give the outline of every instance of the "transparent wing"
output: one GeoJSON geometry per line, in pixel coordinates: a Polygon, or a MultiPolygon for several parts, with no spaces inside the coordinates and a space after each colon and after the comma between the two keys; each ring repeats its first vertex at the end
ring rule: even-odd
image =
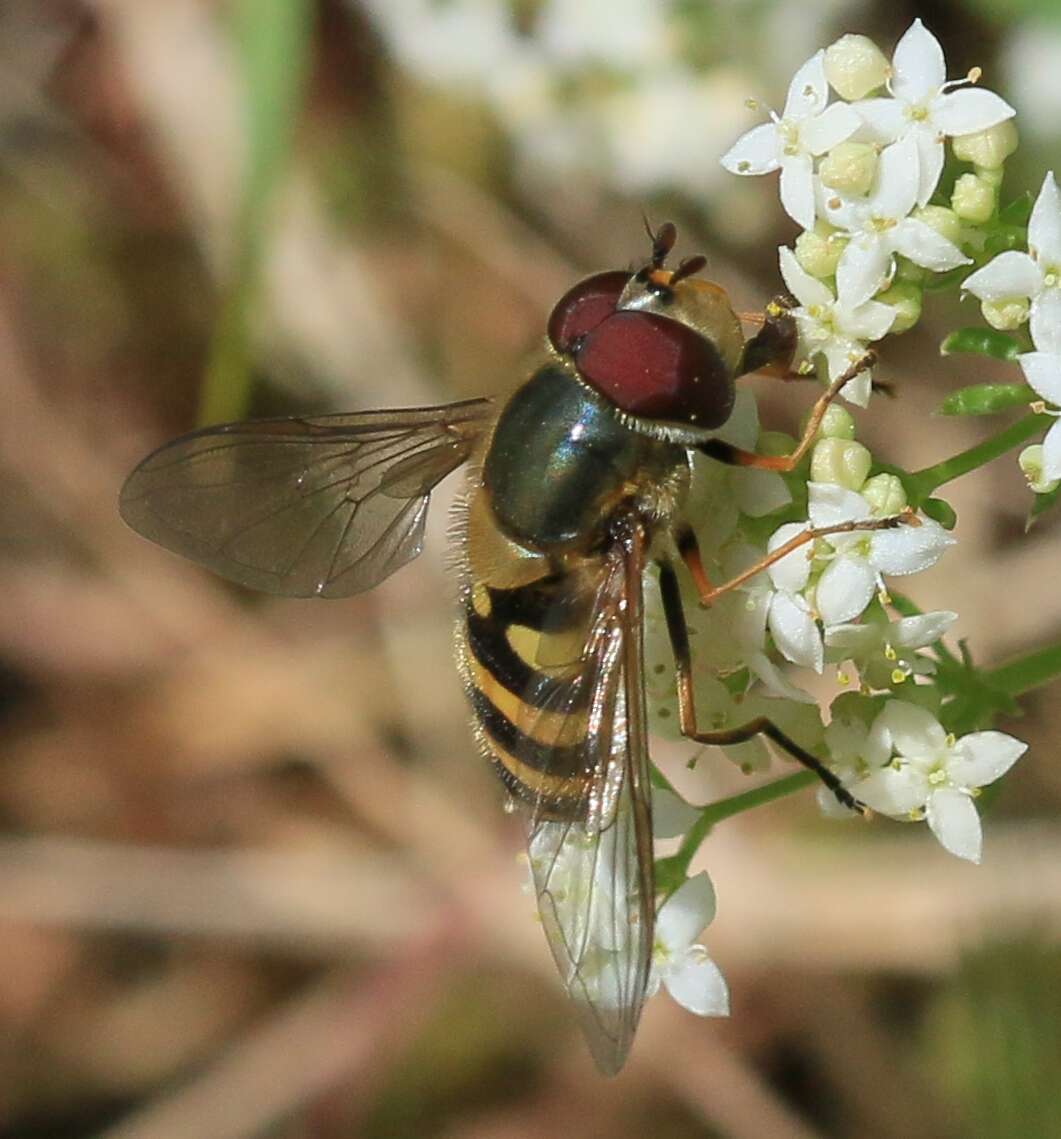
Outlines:
{"type": "Polygon", "coordinates": [[[491,417],[491,401],[479,399],[439,407],[243,422],[208,428],[179,438],[151,454],[130,475],[121,492],[120,511],[125,521],[140,534],[242,585],[280,595],[342,597],[370,588],[420,553],[429,492],[448,473],[466,459],[491,417]]]}
{"type": "Polygon", "coordinates": [[[624,1062],[638,1024],[649,975],[654,919],[653,859],[642,663],[641,577],[644,545],[638,534],[629,544],[619,544],[607,555],[605,572],[585,624],[585,640],[577,667],[542,701],[538,681],[538,707],[520,727],[532,739],[579,736],[574,764],[571,744],[554,748],[556,777],[565,779],[570,796],[561,808],[553,791],[543,791],[529,809],[529,859],[543,925],[563,982],[579,1009],[582,1026],[597,1066],[606,1074],[616,1074],[624,1062]],[[573,780],[570,773],[580,764],[585,778],[573,780]]]}

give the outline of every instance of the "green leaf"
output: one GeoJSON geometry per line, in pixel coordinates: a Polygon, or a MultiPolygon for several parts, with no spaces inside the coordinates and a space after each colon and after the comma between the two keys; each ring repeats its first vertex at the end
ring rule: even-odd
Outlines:
{"type": "Polygon", "coordinates": [[[1003,360],[1015,360],[1021,351],[1021,344],[1016,338],[1006,333],[984,327],[970,327],[956,330],[948,335],[941,344],[940,352],[943,356],[966,353],[981,355],[1003,360]]]}
{"type": "Polygon", "coordinates": [[[999,221],[1007,225],[1026,227],[1030,218],[1033,206],[1033,197],[1030,191],[1026,191],[1001,208],[998,215],[999,221]]]}
{"type": "Polygon", "coordinates": [[[921,507],[924,513],[948,531],[953,530],[957,522],[956,512],[950,504],[941,498],[932,497],[924,500],[921,507]]]}
{"type": "Polygon", "coordinates": [[[951,393],[939,407],[940,414],[954,416],[981,416],[995,413],[1031,403],[1036,397],[1031,388],[1025,383],[973,384],[951,393]]]}
{"type": "Polygon", "coordinates": [[[1026,532],[1031,529],[1038,519],[1040,517],[1055,506],[1061,498],[1061,484],[1052,491],[1041,494],[1036,494],[1026,521],[1026,532]]]}

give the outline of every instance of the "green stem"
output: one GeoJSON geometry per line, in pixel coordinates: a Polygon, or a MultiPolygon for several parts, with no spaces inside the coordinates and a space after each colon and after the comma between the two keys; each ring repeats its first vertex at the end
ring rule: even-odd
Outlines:
{"type": "Polygon", "coordinates": [[[1031,413],[985,440],[939,463],[912,474],[905,481],[914,505],[918,505],[942,485],[972,471],[1004,454],[1038,432],[1045,429],[1052,422],[1050,417],[1031,413]]]}
{"type": "Polygon", "coordinates": [[[984,679],[988,685],[1011,696],[1021,695],[1061,677],[1061,642],[1024,655],[987,672],[984,679]]]}

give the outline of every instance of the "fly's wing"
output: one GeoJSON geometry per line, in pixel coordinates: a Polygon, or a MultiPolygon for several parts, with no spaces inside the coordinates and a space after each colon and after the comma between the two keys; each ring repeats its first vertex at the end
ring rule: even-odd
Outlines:
{"type": "Polygon", "coordinates": [[[371,588],[420,553],[429,493],[442,478],[464,461],[491,418],[491,401],[479,399],[438,407],[242,422],[203,429],[166,444],[143,461],[127,479],[120,496],[121,517],[140,534],[240,584],[275,594],[294,597],[342,597],[371,588]]]}
{"type": "MultiPolygon", "coordinates": [[[[581,657],[576,670],[542,701],[540,678],[537,709],[527,703],[521,730],[530,740],[573,727],[583,780],[571,781],[571,745],[554,749],[555,773],[570,795],[562,808],[543,790],[529,808],[529,859],[543,925],[563,982],[579,1010],[581,1024],[597,1066],[608,1076],[622,1068],[638,1023],[648,983],[654,923],[653,850],[642,663],[642,599],[643,539],[638,532],[627,542],[617,542],[606,556],[605,572],[589,611],[581,657]]],[[[543,653],[551,642],[543,636],[543,653]]]]}

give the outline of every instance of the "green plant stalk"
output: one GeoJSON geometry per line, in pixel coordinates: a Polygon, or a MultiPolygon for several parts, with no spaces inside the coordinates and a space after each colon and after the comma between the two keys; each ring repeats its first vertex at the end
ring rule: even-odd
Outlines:
{"type": "Polygon", "coordinates": [[[1061,642],[1021,656],[1010,662],[987,671],[984,678],[987,684],[1013,697],[1021,695],[1061,677],[1061,642]]]}

